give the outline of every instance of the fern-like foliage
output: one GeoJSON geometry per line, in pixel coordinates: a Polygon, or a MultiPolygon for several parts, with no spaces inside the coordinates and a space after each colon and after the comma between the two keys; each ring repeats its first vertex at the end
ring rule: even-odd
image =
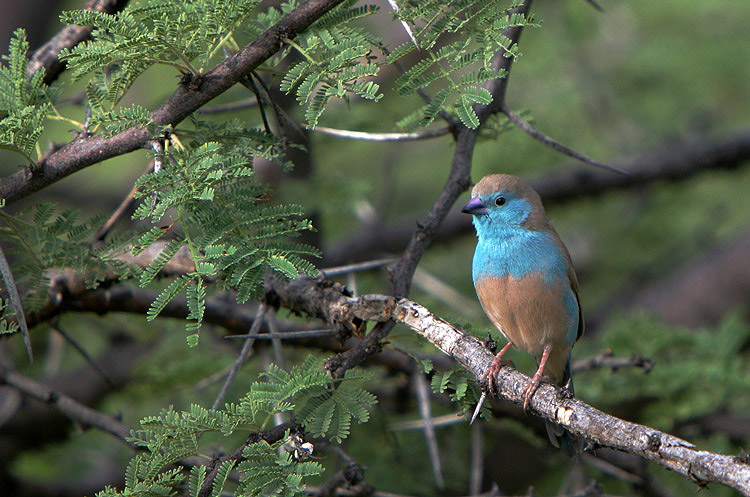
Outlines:
{"type": "Polygon", "coordinates": [[[363,423],[369,419],[369,408],[377,401],[373,395],[357,387],[353,380],[367,379],[367,375],[358,371],[348,370],[342,384],[336,389],[332,389],[330,376],[322,370],[319,363],[310,356],[304,363],[288,372],[272,365],[264,375],[267,381],[253,384],[252,392],[240,402],[239,408],[258,421],[275,410],[289,410],[296,405],[296,420],[306,428],[307,433],[317,437],[328,435],[331,439],[339,442],[349,434],[352,421],[363,423]]]}
{"type": "MultiPolygon", "coordinates": [[[[295,94],[300,104],[306,106],[305,115],[308,126],[314,127],[332,98],[346,98],[351,95],[377,101],[382,97],[379,85],[373,81],[383,66],[392,65],[418,49],[421,59],[396,80],[395,89],[399,95],[410,95],[424,89],[433,92],[431,101],[405,117],[398,124],[401,128],[413,129],[429,125],[442,110],[457,116],[469,128],[479,127],[479,120],[473,108],[475,104],[489,104],[492,100],[491,94],[480,84],[493,79],[505,77],[505,71],[492,69],[491,59],[499,52],[514,58],[520,54],[517,45],[501,34],[504,28],[533,25],[533,18],[512,12],[518,3],[496,0],[487,2],[426,0],[418,2],[404,2],[397,14],[400,19],[413,25],[419,48],[409,41],[389,52],[380,39],[356,24],[357,20],[378,11],[376,6],[356,5],[353,1],[346,2],[316,23],[294,41],[288,41],[290,48],[283,54],[293,51],[299,60],[291,65],[282,79],[280,90],[295,94]],[[387,55],[379,58],[374,52],[387,55]]],[[[271,9],[266,15],[257,17],[250,32],[256,34],[265,29],[297,4],[290,1],[279,10],[271,9]]]]}
{"type": "Polygon", "coordinates": [[[13,268],[26,290],[24,306],[27,312],[38,311],[47,298],[49,281],[48,271],[61,268],[85,274],[88,285],[93,288],[103,279],[118,276],[127,277],[132,274],[130,268],[116,258],[117,246],[123,242],[122,237],[113,238],[110,242],[93,247],[90,240],[97,228],[104,220],[104,216],[96,216],[91,219],[79,220],[79,210],[69,209],[59,212],[53,203],[40,203],[13,216],[0,211],[0,216],[4,222],[0,224],[0,238],[9,245],[7,252],[13,256],[13,268]]]}
{"type": "Polygon", "coordinates": [[[273,142],[272,137],[262,136],[263,141],[229,140],[229,145],[213,142],[189,148],[167,150],[161,159],[165,164],[162,169],[137,180],[138,197],[144,199],[133,216],[140,219],[150,219],[159,224],[137,238],[133,250],[136,255],[161,239],[166,233],[161,227],[165,215],[174,216],[168,226],[178,226],[182,231],[164,245],[159,254],[141,274],[139,280],[141,285],[148,285],[183,246],[187,246],[196,269],[172,281],[160,294],[148,311],[148,319],[154,319],[173,298],[184,292],[187,298],[189,311],[187,327],[189,344],[196,345],[205,307],[206,281],[217,281],[225,287],[236,290],[238,300],[242,302],[261,295],[263,275],[269,268],[288,278],[318,273],[315,267],[303,257],[318,256],[318,250],[309,246],[288,241],[289,237],[312,228],[311,222],[301,218],[304,209],[295,205],[269,205],[267,187],[257,182],[246,154],[251,148],[267,157],[278,157],[279,149],[275,145],[261,146],[273,142]]]}
{"type": "MultiPolygon", "coordinates": [[[[458,366],[446,371],[435,371],[431,380],[431,388],[434,393],[448,394],[450,400],[456,403],[463,412],[471,412],[477,404],[480,394],[475,378],[469,372],[458,366]]],[[[479,415],[484,418],[488,418],[492,415],[489,406],[483,404],[479,415]]]]}
{"type": "Polygon", "coordinates": [[[44,122],[50,112],[51,106],[49,89],[43,82],[44,72],[40,71],[27,78],[27,62],[26,54],[29,47],[24,30],[19,28],[14,33],[9,45],[8,55],[2,57],[8,64],[0,64],[0,148],[11,150],[24,156],[32,164],[36,161],[32,158],[38,140],[44,129],[44,122]]]}
{"type": "Polygon", "coordinates": [[[60,58],[68,64],[75,79],[89,77],[86,87],[86,96],[92,112],[91,130],[96,131],[102,126],[109,136],[132,127],[146,128],[157,137],[165,130],[153,124],[147,110],[137,105],[121,109],[116,107],[138,77],[152,65],[166,65],[174,68],[185,77],[185,81],[201,77],[208,65],[223,56],[222,47],[236,45],[232,36],[253,11],[259,0],[188,0],[180,2],[166,2],[159,0],[143,0],[132,4],[120,13],[114,14],[85,10],[63,12],[61,18],[65,23],[95,26],[91,40],[61,52],[60,58]]]}
{"type": "Polygon", "coordinates": [[[235,31],[251,13],[257,4],[258,0],[188,0],[180,2],[165,2],[158,0],[144,0],[115,15],[87,10],[69,11],[62,14],[61,18],[65,23],[95,26],[91,40],[61,54],[61,59],[67,61],[73,70],[74,77],[78,78],[91,73],[97,74],[97,79],[88,86],[89,98],[95,102],[117,102],[137,77],[152,64],[163,64],[173,67],[182,73],[197,76],[203,73],[208,63],[220,52],[220,48],[231,40],[235,31]]]}
{"type": "MultiPolygon", "coordinates": [[[[501,34],[505,28],[534,25],[533,17],[512,12],[519,2],[500,1],[476,2],[461,0],[447,3],[437,0],[427,0],[422,2],[406,3],[397,13],[398,17],[414,27],[415,37],[425,55],[396,81],[396,91],[403,96],[421,90],[433,90],[432,101],[408,115],[397,124],[402,128],[413,129],[429,125],[442,110],[449,111],[458,117],[465,126],[474,129],[479,126],[479,120],[473,108],[474,104],[489,104],[492,100],[490,93],[479,84],[506,76],[505,72],[493,69],[490,62],[499,51],[506,57],[516,57],[520,54],[517,45],[501,34]],[[460,39],[440,46],[438,42],[445,34],[460,34],[460,39]]],[[[385,63],[392,64],[418,49],[411,43],[404,43],[388,55],[385,63]]]]}
{"type": "Polygon", "coordinates": [[[10,318],[15,315],[15,311],[8,299],[0,298],[0,335],[5,334],[12,334],[19,331],[19,326],[17,320],[11,320],[10,318]]]}
{"type": "Polygon", "coordinates": [[[111,136],[119,133],[129,128],[144,128],[149,130],[152,135],[156,136],[161,135],[167,131],[168,126],[158,126],[152,121],[148,110],[138,105],[133,105],[129,107],[117,108],[110,110],[104,110],[104,106],[96,108],[100,110],[100,112],[93,114],[89,124],[94,129],[100,125],[104,128],[106,136],[111,136]]]}
{"type": "MultiPolygon", "coordinates": [[[[378,7],[374,5],[354,6],[355,0],[348,0],[320,19],[294,41],[287,40],[289,47],[281,56],[294,52],[298,61],[293,63],[282,79],[280,89],[289,94],[294,93],[299,103],[305,106],[305,118],[309,127],[314,127],[332,98],[347,99],[353,96],[368,100],[377,101],[382,98],[379,85],[372,80],[379,72],[381,66],[375,62],[371,52],[382,42],[362,27],[355,24],[357,20],[378,12],[378,7]]],[[[281,10],[271,9],[268,14],[258,17],[248,30],[253,34],[259,33],[261,29],[266,29],[297,5],[297,1],[283,4],[281,10]]]]}
{"type": "MultiPolygon", "coordinates": [[[[309,434],[340,440],[348,436],[348,428],[331,423],[323,431],[317,431],[308,415],[310,403],[320,404],[321,398],[332,411],[330,417],[339,419],[352,418],[364,423],[368,418],[367,409],[375,403],[374,396],[358,388],[354,380],[363,379],[361,374],[339,380],[338,388],[334,388],[334,380],[325,372],[319,359],[308,357],[302,364],[287,372],[272,365],[261,381],[256,382],[238,404],[226,404],[225,409],[211,410],[193,404],[188,411],[177,411],[172,408],[167,409],[158,416],[151,416],[141,420],[141,429],[133,432],[129,440],[147,450],[131,459],[126,472],[125,487],[121,492],[110,487],[99,493],[98,497],[172,495],[176,488],[186,483],[191,495],[196,495],[206,479],[205,469],[193,467],[186,478],[179,466],[182,459],[200,452],[200,436],[211,431],[228,437],[239,430],[257,432],[265,429],[276,413],[291,412],[309,434]]],[[[300,460],[290,451],[279,453],[278,448],[284,443],[283,439],[272,444],[262,441],[247,445],[243,451],[243,459],[236,467],[242,476],[234,494],[240,496],[254,496],[267,495],[294,496],[304,490],[304,477],[320,474],[324,468],[317,462],[300,460]]],[[[235,466],[235,461],[227,459],[220,464],[217,475],[212,482],[211,496],[221,495],[229,473],[235,466]]]]}
{"type": "Polygon", "coordinates": [[[244,461],[238,465],[238,469],[242,475],[238,489],[237,495],[249,496],[253,497],[266,495],[284,497],[289,497],[304,494],[304,477],[319,475],[323,472],[323,467],[320,463],[313,461],[306,461],[302,462],[295,460],[292,454],[284,453],[279,457],[276,452],[283,442],[272,444],[262,441],[247,446],[243,452],[244,461]]]}

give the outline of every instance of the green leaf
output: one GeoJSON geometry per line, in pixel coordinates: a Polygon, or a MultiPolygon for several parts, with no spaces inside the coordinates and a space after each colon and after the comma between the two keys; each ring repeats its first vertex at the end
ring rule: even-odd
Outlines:
{"type": "Polygon", "coordinates": [[[169,303],[193,280],[189,275],[184,275],[170,282],[168,287],[163,290],[149,308],[147,312],[147,320],[150,321],[154,320],[169,303]]]}
{"type": "Polygon", "coordinates": [[[202,465],[196,465],[191,468],[190,473],[188,480],[188,490],[191,497],[198,497],[202,486],[206,476],[206,466],[202,465]]]}

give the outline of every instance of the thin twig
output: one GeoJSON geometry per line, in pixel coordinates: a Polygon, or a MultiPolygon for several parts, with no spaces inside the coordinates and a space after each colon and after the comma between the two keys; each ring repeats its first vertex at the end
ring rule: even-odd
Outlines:
{"type": "Polygon", "coordinates": [[[200,391],[212,385],[217,382],[224,377],[231,371],[232,366],[231,364],[213,373],[196,383],[193,390],[200,391]]]}
{"type": "Polygon", "coordinates": [[[265,335],[272,335],[269,337],[271,341],[274,354],[274,358],[276,362],[276,365],[285,370],[285,360],[283,352],[282,343],[280,336],[278,324],[275,317],[275,313],[269,311],[265,316],[269,332],[265,335]]]}
{"type": "Polygon", "coordinates": [[[471,456],[469,482],[469,495],[478,495],[481,491],[482,482],[484,474],[484,446],[483,425],[479,423],[471,427],[471,456]]]}
{"type": "MultiPolygon", "coordinates": [[[[137,191],[137,187],[133,186],[129,193],[125,196],[119,205],[101,227],[97,231],[93,238],[94,242],[100,242],[104,240],[114,226],[121,220],[135,200],[135,194],[137,191]]],[[[156,160],[154,157],[150,162],[143,174],[148,174],[155,170],[154,169],[156,160]]]]}
{"type": "Polygon", "coordinates": [[[44,360],[44,372],[42,378],[47,379],[53,378],[59,374],[62,361],[66,346],[65,338],[53,331],[49,334],[49,338],[47,342],[47,348],[44,360]]]}
{"type": "MultiPolygon", "coordinates": [[[[254,342],[253,338],[249,338],[245,342],[228,375],[220,391],[212,405],[212,409],[218,409],[222,402],[233,380],[240,368],[244,365],[248,358],[252,349],[254,342]]],[[[257,334],[263,321],[267,308],[266,303],[261,303],[259,307],[254,321],[249,332],[250,335],[257,334]]]]}
{"type": "Polygon", "coordinates": [[[379,259],[329,268],[320,270],[321,276],[325,278],[330,278],[330,277],[348,273],[373,269],[395,262],[398,259],[392,258],[382,258],[384,259],[379,259]]]}
{"type": "MultiPolygon", "coordinates": [[[[450,413],[430,418],[430,424],[435,427],[441,427],[464,423],[465,420],[461,413],[450,413]]],[[[403,422],[393,423],[389,425],[389,430],[396,431],[423,430],[425,427],[425,423],[423,419],[418,420],[404,421],[403,422]]]]}
{"type": "Polygon", "coordinates": [[[65,416],[85,428],[92,427],[111,434],[133,448],[132,443],[126,440],[130,435],[130,428],[111,415],[104,414],[85,405],[64,394],[15,371],[9,369],[0,363],[0,382],[10,386],[22,393],[52,406],[65,416]]]}
{"type": "Polygon", "coordinates": [[[317,126],[311,130],[321,134],[349,139],[365,141],[384,142],[416,141],[435,138],[450,134],[450,128],[447,127],[423,130],[411,133],[373,133],[338,129],[320,126],[317,126]]]}
{"type": "MultiPolygon", "coordinates": [[[[417,49],[419,49],[419,45],[416,40],[410,26],[409,26],[407,22],[401,19],[398,19],[408,36],[417,49]]],[[[386,0],[392,9],[394,13],[394,17],[398,18],[399,7],[396,0],[386,0]]]]}
{"type": "Polygon", "coordinates": [[[412,378],[421,418],[423,423],[424,434],[427,445],[430,461],[437,487],[442,490],[445,485],[442,473],[439,448],[435,428],[432,422],[430,399],[430,387],[425,378],[415,362],[412,378]]]}
{"type": "Polygon", "coordinates": [[[470,299],[456,289],[434,275],[417,266],[413,279],[414,285],[426,293],[466,316],[473,318],[480,318],[483,314],[480,307],[475,299],[470,299]]]}
{"type": "Polygon", "coordinates": [[[272,131],[267,118],[264,105],[258,89],[255,83],[255,79],[256,77],[254,71],[241,81],[242,84],[253,92],[258,103],[258,106],[263,124],[265,130],[268,135],[273,135],[272,131]]]}
{"type": "Polygon", "coordinates": [[[622,480],[635,485],[640,485],[642,481],[640,477],[628,471],[624,470],[613,464],[591,454],[581,454],[582,461],[596,468],[604,473],[617,479],[622,480]]]}
{"type": "Polygon", "coordinates": [[[654,359],[646,358],[636,354],[628,358],[617,358],[609,348],[602,353],[574,362],[572,366],[572,373],[604,368],[616,371],[619,369],[635,367],[643,369],[645,374],[649,373],[654,367],[654,359]]]}
{"type": "Polygon", "coordinates": [[[472,426],[479,415],[484,404],[486,400],[487,394],[483,389],[480,396],[478,400],[469,422],[472,426]]]}
{"type": "Polygon", "coordinates": [[[593,166],[624,175],[629,175],[629,173],[621,169],[597,161],[585,155],[575,151],[551,138],[538,130],[532,126],[520,116],[514,112],[504,103],[500,107],[500,111],[505,114],[512,123],[527,134],[541,143],[565,155],[593,166]]]}
{"type": "Polygon", "coordinates": [[[258,340],[271,340],[278,339],[282,340],[287,339],[305,338],[336,335],[341,332],[338,330],[326,328],[324,329],[301,331],[293,331],[277,333],[248,334],[238,335],[230,335],[223,337],[226,339],[247,339],[252,338],[258,340]]]}
{"type": "Polygon", "coordinates": [[[70,335],[59,326],[58,320],[54,320],[50,324],[53,330],[65,339],[84,359],[101,377],[106,382],[110,388],[115,389],[116,387],[109,375],[102,369],[85,349],[70,335]]]}
{"type": "Polygon", "coordinates": [[[604,12],[604,10],[602,6],[597,2],[594,0],[584,0],[589,4],[596,10],[600,12],[604,12]]]}

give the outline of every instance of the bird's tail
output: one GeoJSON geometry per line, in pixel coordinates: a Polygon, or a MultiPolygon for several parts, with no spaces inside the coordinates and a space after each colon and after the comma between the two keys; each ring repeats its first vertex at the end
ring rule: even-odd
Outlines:
{"type": "MultiPolygon", "coordinates": [[[[574,437],[561,425],[545,420],[548,437],[553,446],[560,448],[571,458],[582,451],[582,441],[574,437]]],[[[562,382],[560,386],[568,391],[573,396],[574,390],[571,374],[571,362],[568,360],[564,373],[562,382]]]]}

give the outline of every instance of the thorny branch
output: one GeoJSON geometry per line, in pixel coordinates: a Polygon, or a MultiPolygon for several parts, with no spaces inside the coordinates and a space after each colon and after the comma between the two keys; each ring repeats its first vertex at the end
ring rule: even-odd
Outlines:
{"type": "MultiPolygon", "coordinates": [[[[318,317],[333,326],[350,331],[359,329],[367,319],[387,324],[377,327],[365,340],[330,364],[341,373],[380,349],[378,345],[395,322],[405,324],[424,336],[479,378],[493,357],[479,341],[435,317],[426,309],[401,297],[408,295],[414,270],[458,196],[469,186],[471,158],[478,131],[458,126],[454,131],[456,150],[448,179],[437,200],[411,237],[406,250],[392,272],[394,297],[379,295],[356,298],[348,296],[333,284],[318,280],[296,280],[286,285],[269,280],[269,294],[274,296],[277,304],[318,317]],[[326,296],[318,301],[321,287],[326,296]]],[[[750,466],[734,458],[696,450],[690,444],[671,435],[609,416],[576,399],[560,399],[552,386],[541,386],[532,403],[532,410],[540,416],[564,424],[572,433],[585,437],[598,445],[632,453],[665,466],[700,484],[713,481],[734,487],[746,494],[750,491],[750,466]]],[[[181,87],[160,107],[152,113],[152,119],[159,124],[177,124],[204,103],[224,91],[280,48],[279,38],[290,38],[337,4],[341,0],[312,0],[297,8],[272,29],[209,72],[203,81],[199,91],[188,92],[181,87]]],[[[131,129],[112,138],[80,137],[47,157],[40,166],[41,172],[21,171],[0,184],[0,195],[10,203],[81,169],[105,159],[141,148],[151,139],[144,130],[131,129]]],[[[72,405],[64,398],[58,397],[4,368],[0,368],[0,380],[38,398],[54,401],[59,409],[72,405]]],[[[518,404],[528,378],[513,370],[503,369],[498,376],[500,395],[518,404]]],[[[491,82],[489,87],[494,98],[493,105],[478,110],[481,123],[504,107],[507,78],[491,82]]],[[[510,69],[512,59],[497,55],[495,62],[496,68],[510,69]]],[[[90,424],[111,432],[120,429],[116,426],[108,428],[107,418],[90,424]]],[[[522,28],[513,28],[504,33],[513,42],[518,40],[522,28]]],[[[531,2],[526,0],[517,11],[526,14],[531,2]]],[[[90,413],[80,408],[75,416],[86,418],[90,413]]],[[[88,5],[103,5],[111,2],[91,0],[88,5]]]]}
{"type": "Polygon", "coordinates": [[[64,394],[0,364],[0,383],[10,386],[26,395],[51,405],[62,414],[85,427],[94,427],[102,431],[109,433],[129,445],[127,438],[130,434],[130,429],[114,417],[101,413],[87,406],[64,394]]]}
{"type": "MultiPolygon", "coordinates": [[[[532,399],[530,409],[534,414],[562,425],[573,434],[587,440],[595,447],[605,447],[633,454],[666,467],[702,487],[713,481],[734,488],[750,496],[750,465],[739,458],[698,450],[691,444],[670,434],[608,415],[575,398],[567,398],[551,385],[543,385],[532,399]]],[[[383,322],[390,320],[407,326],[424,337],[470,372],[479,381],[491,363],[493,355],[479,339],[467,334],[429,312],[425,307],[406,299],[377,295],[349,297],[341,293],[337,297],[325,280],[299,279],[287,285],[269,279],[269,291],[277,303],[296,311],[317,316],[326,313],[328,325],[342,327],[365,321],[383,322]]],[[[530,380],[527,376],[511,368],[503,368],[497,376],[498,396],[519,405],[523,405],[523,393],[530,380]]]]}
{"type": "MultiPolygon", "coordinates": [[[[478,339],[466,334],[431,314],[427,309],[411,301],[383,295],[368,295],[357,298],[351,296],[342,285],[328,280],[302,278],[286,282],[268,277],[266,281],[266,300],[270,306],[286,308],[294,312],[321,319],[329,326],[347,333],[361,329],[366,321],[381,322],[391,320],[408,326],[422,335],[479,379],[492,360],[492,355],[478,339]]],[[[543,385],[532,401],[531,410],[541,417],[564,424],[571,432],[590,441],[596,446],[607,447],[633,454],[671,469],[699,484],[718,482],[750,493],[750,466],[736,458],[697,450],[692,445],[669,434],[612,417],[576,399],[561,398],[553,386],[543,385]]],[[[503,369],[498,376],[499,395],[517,404],[521,404],[524,389],[529,379],[515,370],[503,369]]],[[[604,355],[593,362],[610,366],[608,356],[604,355]]],[[[167,267],[168,271],[177,272],[183,269],[177,257],[176,267],[167,267]]],[[[7,384],[8,374],[6,370],[3,378],[7,384]]]]}

